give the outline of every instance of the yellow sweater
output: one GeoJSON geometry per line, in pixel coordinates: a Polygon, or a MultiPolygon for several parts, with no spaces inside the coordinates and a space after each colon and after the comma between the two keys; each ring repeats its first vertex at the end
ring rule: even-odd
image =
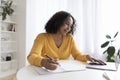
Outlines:
{"type": "Polygon", "coordinates": [[[51,57],[53,58],[64,59],[68,59],[71,53],[72,55],[74,58],[74,59],[85,62],[87,61],[86,55],[84,55],[80,52],[79,51],[76,47],[75,43],[73,39],[72,35],[68,34],[69,35],[64,35],[63,37],[63,41],[60,47],[58,48],[55,43],[51,34],[47,33],[42,33],[38,35],[34,42],[34,44],[29,55],[27,57],[29,63],[36,66],[41,66],[41,60],[46,57],[44,55],[46,54],[51,57]]]}

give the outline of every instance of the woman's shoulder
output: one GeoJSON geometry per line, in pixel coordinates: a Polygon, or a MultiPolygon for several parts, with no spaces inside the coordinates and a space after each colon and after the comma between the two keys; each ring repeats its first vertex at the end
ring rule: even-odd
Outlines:
{"type": "Polygon", "coordinates": [[[73,38],[73,35],[71,34],[67,34],[66,37],[69,38],[73,38]]]}
{"type": "Polygon", "coordinates": [[[43,36],[48,35],[48,33],[39,33],[38,36],[43,36]]]}
{"type": "Polygon", "coordinates": [[[37,35],[37,39],[41,39],[39,38],[44,39],[46,39],[44,38],[48,36],[48,33],[40,33],[37,35]]]}

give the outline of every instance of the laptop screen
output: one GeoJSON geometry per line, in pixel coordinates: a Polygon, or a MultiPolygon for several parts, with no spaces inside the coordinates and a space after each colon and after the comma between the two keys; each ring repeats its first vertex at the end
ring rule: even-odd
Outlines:
{"type": "Polygon", "coordinates": [[[120,49],[119,49],[115,59],[115,63],[116,69],[118,69],[120,61],[120,49]]]}

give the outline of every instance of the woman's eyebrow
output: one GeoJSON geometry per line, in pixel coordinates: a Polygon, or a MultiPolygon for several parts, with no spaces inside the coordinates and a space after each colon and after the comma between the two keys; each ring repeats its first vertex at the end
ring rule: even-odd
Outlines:
{"type": "Polygon", "coordinates": [[[73,22],[72,24],[69,20],[68,23],[71,27],[73,24],[73,22]]]}

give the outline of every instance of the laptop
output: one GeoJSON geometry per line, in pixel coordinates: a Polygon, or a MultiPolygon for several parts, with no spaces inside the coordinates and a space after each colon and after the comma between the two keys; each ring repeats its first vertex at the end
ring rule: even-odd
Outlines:
{"type": "Polygon", "coordinates": [[[107,65],[92,65],[88,64],[86,67],[86,68],[93,69],[104,70],[113,71],[117,71],[118,69],[118,68],[120,61],[120,50],[119,50],[115,60],[115,62],[106,62],[107,65]]]}

